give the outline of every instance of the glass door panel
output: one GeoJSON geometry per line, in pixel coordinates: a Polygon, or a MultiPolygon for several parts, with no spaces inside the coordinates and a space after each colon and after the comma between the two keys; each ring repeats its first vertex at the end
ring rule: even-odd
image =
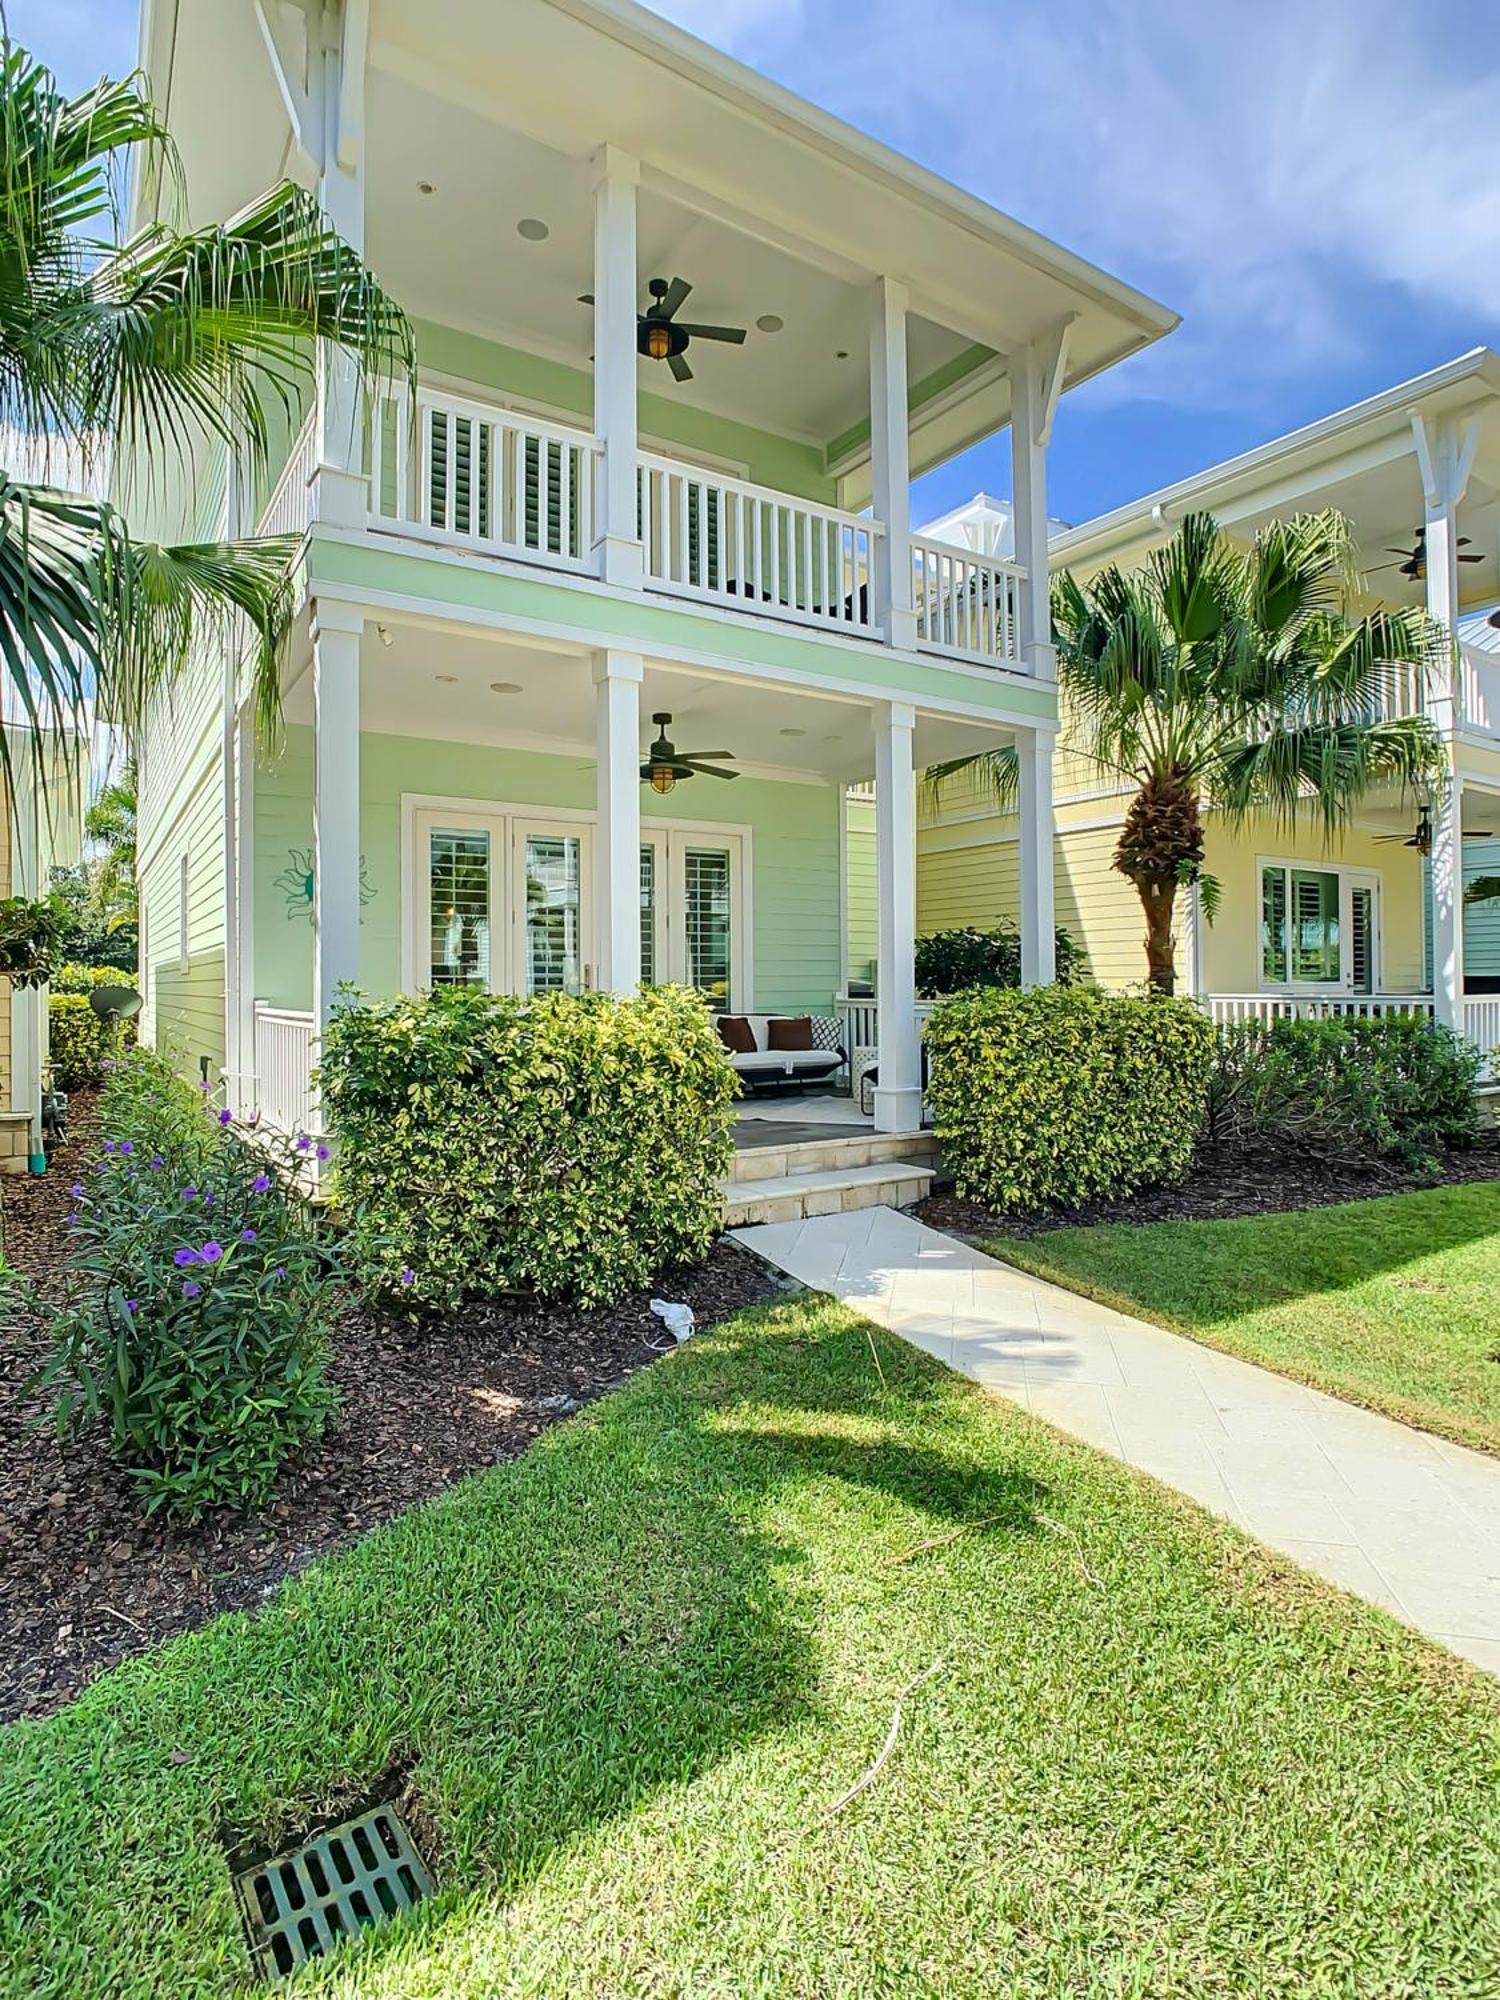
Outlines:
{"type": "Polygon", "coordinates": [[[640,854],[640,924],[641,984],[647,987],[663,980],[663,954],[659,951],[658,923],[663,911],[660,889],[663,872],[658,842],[648,839],[642,843],[640,854]]]}
{"type": "Polygon", "coordinates": [[[1351,981],[1355,993],[1368,994],[1374,991],[1375,922],[1373,889],[1367,886],[1355,886],[1351,891],[1350,937],[1351,981]]]}
{"type": "Polygon", "coordinates": [[[431,986],[477,986],[488,990],[492,981],[492,873],[490,833],[482,830],[432,828],[428,836],[428,976],[431,986]]]}
{"type": "Polygon", "coordinates": [[[683,851],[683,982],[701,992],[715,1007],[728,1008],[731,999],[733,935],[733,890],[731,856],[728,848],[688,841],[683,851]]]}
{"type": "Polygon", "coordinates": [[[523,901],[517,920],[521,939],[520,988],[527,996],[563,992],[577,994],[591,983],[591,967],[583,958],[587,916],[585,896],[585,842],[581,833],[569,830],[517,825],[518,883],[523,901]]]}

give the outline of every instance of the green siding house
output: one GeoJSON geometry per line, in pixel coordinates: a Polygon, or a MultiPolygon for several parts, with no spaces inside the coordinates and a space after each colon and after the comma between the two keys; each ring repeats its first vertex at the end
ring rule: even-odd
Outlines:
{"type": "Polygon", "coordinates": [[[1046,450],[1059,395],[1169,330],[1170,312],[626,0],[352,0],[308,9],[252,0],[146,0],[142,56],[181,150],[198,222],[228,214],[284,171],[304,179],[413,318],[420,357],[416,384],[357,384],[337,356],[320,356],[317,395],[257,489],[234,465],[199,465],[189,508],[209,529],[297,536],[302,613],[284,669],[282,729],[258,736],[234,662],[207,654],[150,719],[141,748],[142,951],[147,1033],[225,1080],[232,1102],[286,1124],[307,1118],[319,1030],[345,981],[377,995],[463,981],[526,994],[683,981],[732,1012],[838,1012],[855,983],[881,1052],[876,1124],[907,1131],[918,1111],[915,773],[925,764],[1003,740],[1022,751],[1021,906],[1028,978],[1051,976],[1055,670],[1047,631],[1046,450]],[[1014,547],[1003,556],[912,534],[911,477],[1008,426],[1016,501],[1014,547]]]}

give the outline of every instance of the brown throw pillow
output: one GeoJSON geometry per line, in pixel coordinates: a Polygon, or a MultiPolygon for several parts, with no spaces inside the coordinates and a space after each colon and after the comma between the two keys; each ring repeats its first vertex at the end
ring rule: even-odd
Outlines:
{"type": "Polygon", "coordinates": [[[771,1018],[768,1023],[768,1047],[772,1050],[791,1051],[810,1050],[814,1049],[811,1016],[788,1018],[771,1018]]]}
{"type": "Polygon", "coordinates": [[[745,1017],[721,1016],[715,1018],[719,1035],[727,1051],[732,1054],[756,1052],[757,1046],[753,1030],[745,1017]]]}

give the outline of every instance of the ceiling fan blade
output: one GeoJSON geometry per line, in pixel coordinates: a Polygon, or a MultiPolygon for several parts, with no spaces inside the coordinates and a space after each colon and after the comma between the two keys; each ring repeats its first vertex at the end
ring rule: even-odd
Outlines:
{"type": "Polygon", "coordinates": [[[649,308],[649,317],[671,319],[680,308],[693,289],[689,282],[674,276],[665,293],[649,308]]]}
{"type": "Polygon", "coordinates": [[[584,304],[591,307],[595,304],[595,297],[592,293],[588,294],[579,295],[577,302],[584,304]]]}
{"type": "Polygon", "coordinates": [[[674,378],[680,383],[693,379],[693,372],[682,353],[668,356],[668,366],[674,378]]]}
{"type": "Polygon", "coordinates": [[[683,759],[679,761],[690,763],[697,774],[711,776],[725,780],[734,780],[741,774],[737,771],[722,769],[712,764],[698,764],[694,759],[683,759]]]}
{"type": "Polygon", "coordinates": [[[736,754],[726,750],[687,752],[679,753],[684,757],[696,760],[732,760],[736,754]]]}
{"type": "Polygon", "coordinates": [[[1407,549],[1387,546],[1385,552],[1405,559],[1409,561],[1417,559],[1420,550],[1407,549]]]}
{"type": "Polygon", "coordinates": [[[1462,838],[1491,839],[1496,837],[1492,830],[1470,829],[1463,829],[1462,838]]]}
{"type": "Polygon", "coordinates": [[[678,322],[678,330],[692,338],[710,340],[742,345],[747,337],[746,329],[678,322]]]}
{"type": "Polygon", "coordinates": [[[1485,560],[1483,554],[1467,554],[1459,553],[1457,557],[1458,562],[1463,563],[1479,563],[1485,560]]]}

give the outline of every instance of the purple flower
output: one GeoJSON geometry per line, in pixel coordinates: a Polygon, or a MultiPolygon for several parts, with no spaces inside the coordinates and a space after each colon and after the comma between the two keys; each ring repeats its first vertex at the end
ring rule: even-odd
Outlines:
{"type": "Polygon", "coordinates": [[[224,1254],[222,1245],[213,1239],[205,1242],[199,1254],[202,1262],[209,1264],[219,1261],[224,1254]]]}
{"type": "Polygon", "coordinates": [[[325,1145],[321,1144],[316,1149],[316,1158],[320,1161],[326,1162],[330,1156],[329,1148],[325,1145]]]}
{"type": "Polygon", "coordinates": [[[79,1219],[77,1213],[69,1213],[66,1218],[67,1225],[75,1225],[79,1219]]]}
{"type": "Polygon", "coordinates": [[[121,1142],[119,1148],[119,1152],[123,1155],[128,1156],[132,1154],[135,1149],[133,1141],[127,1139],[121,1142]]]}
{"type": "Polygon", "coordinates": [[[209,1080],[205,1078],[200,1080],[199,1085],[200,1091],[206,1093],[210,1091],[212,1086],[209,1080]]]}
{"type": "Polygon", "coordinates": [[[152,1170],[158,1170],[163,1167],[164,1163],[163,1157],[155,1154],[148,1164],[152,1170]]]}
{"type": "Polygon", "coordinates": [[[182,1190],[182,1199],[189,1202],[196,1200],[198,1192],[195,1186],[189,1185],[182,1190]]]}
{"type": "Polygon", "coordinates": [[[75,1183],[70,1187],[69,1192],[71,1196],[74,1200],[81,1200],[85,1198],[86,1191],[83,1185],[75,1183]]]}
{"type": "Polygon", "coordinates": [[[125,1310],[130,1313],[134,1313],[138,1308],[138,1300],[131,1298],[124,1301],[125,1310]]]}
{"type": "Polygon", "coordinates": [[[286,1266],[277,1266],[272,1274],[273,1280],[281,1280],[286,1278],[286,1266]]]}
{"type": "Polygon", "coordinates": [[[104,1141],[103,1148],[104,1152],[109,1153],[115,1153],[117,1146],[117,1141],[110,1139],[104,1141]]]}
{"type": "Polygon", "coordinates": [[[200,1261],[199,1253],[191,1248],[180,1248],[174,1254],[174,1264],[179,1268],[194,1264],[200,1261]]]}
{"type": "Polygon", "coordinates": [[[212,1190],[205,1190],[202,1196],[202,1201],[204,1206],[213,1205],[216,1198],[212,1190]]]}
{"type": "Polygon", "coordinates": [[[182,1297],[186,1299],[193,1299],[201,1296],[201,1287],[197,1282],[187,1281],[182,1285],[182,1297]]]}
{"type": "Polygon", "coordinates": [[[263,1173],[257,1175],[252,1183],[252,1192],[256,1194],[263,1194],[271,1188],[271,1180],[269,1176],[263,1173]]]}
{"type": "Polygon", "coordinates": [[[247,1228],[241,1231],[240,1240],[243,1243],[252,1243],[256,1240],[257,1232],[252,1228],[247,1228]]]}
{"type": "Polygon", "coordinates": [[[400,1276],[400,1282],[403,1287],[408,1287],[415,1283],[415,1275],[411,1267],[403,1267],[400,1276]]]}
{"type": "Polygon", "coordinates": [[[232,1111],[226,1108],[220,1111],[218,1121],[221,1127],[227,1127],[233,1123],[233,1115],[232,1111]]]}
{"type": "Polygon", "coordinates": [[[115,1062],[111,1059],[106,1059],[101,1062],[100,1068],[105,1072],[112,1072],[116,1066],[115,1062]]]}
{"type": "Polygon", "coordinates": [[[311,1141],[308,1136],[304,1134],[298,1137],[296,1144],[296,1150],[306,1153],[311,1147],[311,1141]]]}

